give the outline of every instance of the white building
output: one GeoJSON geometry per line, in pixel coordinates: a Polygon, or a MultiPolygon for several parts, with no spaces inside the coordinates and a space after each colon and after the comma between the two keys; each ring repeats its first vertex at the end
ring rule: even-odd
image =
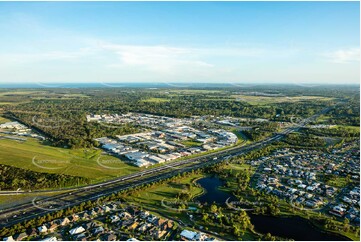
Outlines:
{"type": "Polygon", "coordinates": [[[12,236],[7,236],[9,237],[5,237],[4,236],[3,241],[15,241],[12,236]]]}
{"type": "Polygon", "coordinates": [[[183,230],[180,235],[182,237],[186,239],[187,240],[193,240],[197,234],[196,232],[191,231],[187,230],[183,230]]]}
{"type": "Polygon", "coordinates": [[[39,233],[43,233],[47,232],[47,227],[44,225],[43,225],[39,227],[38,228],[39,233]]]}
{"type": "Polygon", "coordinates": [[[147,166],[152,165],[150,162],[144,159],[140,159],[136,160],[134,164],[139,167],[147,166]]]}
{"type": "Polygon", "coordinates": [[[153,155],[152,155],[148,157],[148,161],[149,160],[154,163],[164,163],[165,161],[165,160],[157,156],[153,155]]]}
{"type": "Polygon", "coordinates": [[[53,237],[48,237],[40,241],[58,241],[56,237],[52,236],[53,237]]]}
{"type": "Polygon", "coordinates": [[[124,155],[129,159],[133,161],[137,161],[141,159],[143,159],[149,156],[149,154],[144,152],[130,152],[124,155]]]}
{"type": "Polygon", "coordinates": [[[73,235],[81,233],[85,231],[85,229],[81,226],[74,228],[69,231],[70,234],[73,235]]]}

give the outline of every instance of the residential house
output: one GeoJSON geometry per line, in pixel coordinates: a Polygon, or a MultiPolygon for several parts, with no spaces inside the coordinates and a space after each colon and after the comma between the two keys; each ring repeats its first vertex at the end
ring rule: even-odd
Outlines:
{"type": "Polygon", "coordinates": [[[5,237],[4,236],[3,241],[15,241],[12,236],[7,236],[9,237],[5,237]]]}
{"type": "Polygon", "coordinates": [[[101,226],[97,227],[92,230],[93,235],[98,235],[96,234],[103,233],[104,232],[104,228],[101,226]]]}
{"type": "Polygon", "coordinates": [[[204,241],[209,237],[205,234],[200,232],[198,232],[194,238],[193,239],[193,240],[200,241],[204,241]]]}
{"type": "Polygon", "coordinates": [[[37,230],[34,228],[28,228],[26,231],[26,232],[28,235],[29,236],[36,236],[37,234],[37,230]]]}
{"type": "Polygon", "coordinates": [[[144,223],[140,225],[137,230],[142,233],[144,233],[147,229],[151,227],[151,224],[147,223],[144,223]]]}
{"type": "Polygon", "coordinates": [[[133,223],[128,226],[129,231],[130,230],[134,230],[136,228],[138,228],[136,227],[140,224],[138,222],[134,221],[133,223]]]}
{"type": "Polygon", "coordinates": [[[148,222],[153,223],[158,219],[157,217],[151,214],[151,215],[148,216],[147,219],[148,222]]]}
{"type": "Polygon", "coordinates": [[[14,237],[16,241],[20,241],[29,236],[24,232],[23,233],[19,233],[14,236],[14,237]]]}
{"type": "Polygon", "coordinates": [[[150,215],[148,211],[142,211],[140,212],[140,216],[143,220],[144,219],[150,215]]]}
{"type": "Polygon", "coordinates": [[[87,230],[88,230],[97,226],[98,226],[97,223],[96,223],[92,221],[90,222],[89,222],[83,225],[83,227],[87,230]]]}
{"type": "Polygon", "coordinates": [[[152,231],[151,236],[154,236],[152,237],[156,240],[160,240],[167,232],[167,231],[156,229],[152,231]]]}
{"type": "Polygon", "coordinates": [[[78,241],[85,241],[86,239],[86,235],[83,233],[79,234],[78,234],[74,236],[74,239],[78,241]]]}
{"type": "Polygon", "coordinates": [[[52,237],[48,237],[40,241],[58,241],[56,237],[54,236],[50,236],[52,237]]]}
{"type": "Polygon", "coordinates": [[[65,226],[69,224],[70,222],[70,220],[66,217],[62,219],[60,219],[59,223],[60,221],[59,225],[61,226],[65,226]]]}
{"type": "Polygon", "coordinates": [[[156,226],[158,227],[162,227],[160,226],[166,222],[164,219],[160,218],[156,220],[152,223],[156,226]]]}
{"type": "Polygon", "coordinates": [[[166,222],[162,224],[160,228],[163,230],[171,229],[173,226],[173,222],[168,220],[166,222]]]}
{"type": "Polygon", "coordinates": [[[81,233],[85,231],[85,229],[81,226],[77,226],[79,227],[74,228],[69,231],[70,234],[73,235],[81,233]]]}
{"type": "Polygon", "coordinates": [[[48,225],[48,232],[53,232],[60,226],[58,224],[54,222],[50,222],[48,225]]]}
{"type": "Polygon", "coordinates": [[[104,241],[116,241],[117,239],[116,235],[115,235],[111,233],[105,233],[107,234],[103,234],[101,237],[101,240],[104,241]]]}
{"type": "Polygon", "coordinates": [[[123,212],[118,216],[124,220],[125,219],[131,219],[132,217],[132,215],[127,212],[123,212]]]}
{"type": "Polygon", "coordinates": [[[44,225],[40,226],[38,228],[39,233],[46,233],[48,230],[48,228],[44,225]]]}
{"type": "Polygon", "coordinates": [[[111,223],[113,223],[118,221],[121,219],[116,215],[111,215],[110,217],[111,223]]]}

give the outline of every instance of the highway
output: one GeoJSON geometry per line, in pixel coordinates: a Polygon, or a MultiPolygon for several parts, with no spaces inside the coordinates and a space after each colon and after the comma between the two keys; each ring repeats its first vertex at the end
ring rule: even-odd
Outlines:
{"type": "MultiPolygon", "coordinates": [[[[41,198],[28,202],[0,211],[0,228],[7,227],[40,216],[46,215],[47,213],[54,212],[58,210],[77,205],[83,202],[96,200],[100,197],[110,195],[119,191],[161,180],[188,171],[216,163],[243,154],[270,144],[281,139],[290,133],[298,130],[317,118],[320,115],[329,111],[332,108],[330,107],[323,110],[319,113],[301,121],[293,126],[288,128],[273,136],[246,146],[237,146],[224,150],[185,160],[170,163],[154,168],[148,169],[144,171],[135,173],[112,180],[97,184],[80,187],[66,190],[64,193],[41,198]]],[[[31,194],[39,193],[39,191],[15,191],[19,194],[31,194]]],[[[14,194],[14,192],[10,192],[9,195],[14,194]]],[[[51,190],[53,192],[60,190],[51,190]]]]}

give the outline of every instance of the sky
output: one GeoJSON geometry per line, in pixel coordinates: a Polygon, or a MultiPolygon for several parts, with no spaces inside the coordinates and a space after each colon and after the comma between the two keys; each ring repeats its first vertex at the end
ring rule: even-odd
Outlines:
{"type": "Polygon", "coordinates": [[[33,83],[95,82],[108,83],[118,82],[213,83],[308,83],[347,84],[360,83],[360,2],[0,2],[0,83],[33,83]]]}

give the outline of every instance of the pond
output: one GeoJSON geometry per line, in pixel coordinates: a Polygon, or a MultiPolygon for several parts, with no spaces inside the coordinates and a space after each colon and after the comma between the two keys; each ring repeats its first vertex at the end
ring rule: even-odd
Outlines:
{"type": "MultiPolygon", "coordinates": [[[[347,238],[336,234],[326,233],[310,224],[309,221],[300,217],[274,217],[263,215],[255,215],[248,213],[254,226],[256,231],[263,234],[270,233],[275,236],[296,240],[311,241],[309,240],[324,241],[339,241],[350,240],[347,238]]],[[[198,180],[197,182],[205,191],[204,193],[194,199],[199,202],[211,204],[214,202],[218,204],[225,204],[226,200],[229,199],[234,202],[237,199],[231,194],[218,189],[225,184],[223,181],[216,177],[206,177],[198,180]]]]}
{"type": "Polygon", "coordinates": [[[206,203],[210,204],[214,203],[221,204],[225,204],[226,200],[229,198],[233,199],[231,200],[237,199],[231,194],[218,189],[220,188],[219,187],[223,186],[224,182],[218,178],[216,177],[207,177],[197,180],[198,184],[205,190],[204,193],[199,196],[196,197],[195,200],[202,203],[206,203]]]}
{"type": "Polygon", "coordinates": [[[317,241],[338,241],[351,240],[343,236],[331,233],[326,233],[315,227],[307,220],[300,217],[275,217],[263,215],[257,215],[249,214],[251,221],[254,226],[256,231],[264,234],[269,233],[273,235],[281,237],[295,240],[310,241],[314,240],[317,241]]]}

